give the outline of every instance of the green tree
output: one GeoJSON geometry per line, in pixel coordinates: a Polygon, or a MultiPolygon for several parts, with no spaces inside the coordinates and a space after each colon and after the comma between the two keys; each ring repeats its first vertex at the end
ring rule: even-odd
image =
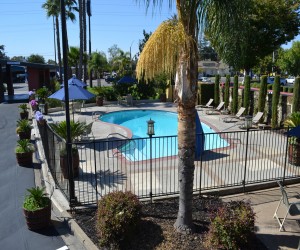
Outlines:
{"type": "Polygon", "coordinates": [[[210,44],[205,38],[204,38],[200,40],[199,45],[199,60],[206,60],[219,61],[218,55],[214,49],[210,44]]]}
{"type": "Polygon", "coordinates": [[[152,32],[147,33],[144,29],[143,32],[143,36],[145,37],[141,40],[139,40],[139,54],[141,53],[145,45],[149,38],[152,34],[152,32]]]}
{"type": "Polygon", "coordinates": [[[230,87],[230,75],[226,75],[225,87],[224,98],[225,105],[225,109],[228,109],[229,103],[230,87]]]}
{"type": "Polygon", "coordinates": [[[292,43],[292,47],[290,49],[282,50],[281,50],[279,54],[279,58],[277,62],[277,64],[283,71],[288,72],[288,74],[295,76],[299,76],[300,74],[300,42],[298,41],[296,41],[292,43]]]}
{"type": "MultiPolygon", "coordinates": [[[[178,176],[180,192],[179,207],[177,219],[174,225],[177,231],[184,232],[190,232],[193,230],[192,213],[192,207],[195,149],[196,135],[195,131],[196,125],[196,113],[195,108],[198,77],[198,38],[199,28],[204,25],[204,20],[207,16],[207,11],[211,11],[209,7],[215,5],[213,9],[215,18],[213,22],[217,21],[221,27],[218,27],[218,30],[224,29],[229,30],[233,29],[240,20],[236,15],[243,9],[244,1],[238,0],[225,1],[213,0],[187,0],[183,1],[177,0],[176,3],[178,22],[173,19],[163,22],[151,36],[145,46],[139,58],[137,69],[137,75],[146,79],[151,79],[158,73],[165,72],[171,75],[176,72],[175,88],[177,93],[178,107],[178,176]]],[[[151,2],[155,5],[164,2],[161,0],[144,0],[148,7],[151,2]]],[[[212,25],[211,20],[207,20],[206,25],[212,25]]],[[[173,1],[169,0],[170,6],[173,1]]]]}
{"type": "Polygon", "coordinates": [[[250,76],[246,75],[248,76],[245,76],[244,93],[243,99],[243,104],[245,109],[245,113],[248,114],[249,114],[250,108],[250,90],[251,92],[250,83],[250,76]]]}
{"type": "Polygon", "coordinates": [[[218,106],[220,102],[220,75],[216,75],[215,77],[214,90],[214,100],[215,106],[218,106]]]}
{"type": "MultiPolygon", "coordinates": [[[[74,67],[75,67],[75,73],[78,78],[79,76],[79,69],[78,65],[79,65],[80,54],[79,49],[78,47],[70,46],[68,54],[68,62],[69,66],[74,67]]],[[[80,77],[79,79],[81,79],[80,77]]]]}
{"type": "Polygon", "coordinates": [[[13,56],[11,59],[11,60],[16,61],[21,61],[19,62],[26,61],[26,58],[22,56],[13,56]]]}
{"type": "Polygon", "coordinates": [[[257,110],[258,108],[258,112],[264,112],[265,108],[266,101],[267,89],[268,91],[267,86],[267,75],[266,77],[265,75],[261,77],[260,90],[259,89],[258,105],[257,110]]]}
{"type": "Polygon", "coordinates": [[[41,55],[35,54],[31,54],[28,58],[27,56],[27,61],[31,63],[38,63],[45,64],[45,58],[41,55]]]}
{"type": "MultiPolygon", "coordinates": [[[[62,64],[61,54],[60,37],[59,16],[60,14],[60,0],[46,0],[46,1],[42,6],[46,11],[47,18],[52,17],[53,17],[55,21],[56,35],[56,39],[59,67],[59,69],[61,72],[62,64]]],[[[75,5],[76,5],[76,1],[74,0],[67,0],[65,1],[66,9],[66,18],[71,20],[73,22],[76,18],[74,12],[79,10],[78,9],[75,5]]]]}
{"type": "Polygon", "coordinates": [[[54,65],[56,65],[56,62],[54,60],[50,59],[48,59],[47,64],[54,65]]]}
{"type": "Polygon", "coordinates": [[[8,57],[6,55],[4,49],[5,51],[5,46],[4,45],[0,45],[0,59],[8,59],[8,57]]]}
{"type": "MultiPolygon", "coordinates": [[[[248,13],[244,15],[238,15],[241,20],[241,26],[238,26],[234,29],[229,31],[225,29],[219,30],[214,26],[218,25],[216,21],[213,25],[207,26],[205,30],[208,38],[219,55],[224,61],[235,68],[240,68],[245,70],[248,75],[250,70],[250,69],[258,63],[259,59],[263,58],[279,48],[283,44],[293,39],[299,32],[299,28],[300,22],[298,13],[299,11],[299,1],[289,0],[250,0],[248,1],[243,1],[248,13]]],[[[215,18],[213,12],[208,12],[208,17],[212,22],[215,18]]]]}
{"type": "Polygon", "coordinates": [[[299,94],[300,90],[300,78],[298,77],[296,77],[294,85],[293,94],[293,104],[292,111],[295,112],[299,112],[300,110],[300,92],[299,94]]]}
{"type": "Polygon", "coordinates": [[[272,110],[271,127],[273,128],[277,128],[278,126],[278,108],[280,93],[280,77],[276,75],[273,86],[272,101],[272,110]]]}
{"type": "Polygon", "coordinates": [[[98,79],[100,79],[101,73],[103,73],[104,70],[107,69],[108,64],[107,61],[106,56],[104,52],[93,52],[91,56],[91,58],[88,63],[88,71],[90,75],[92,70],[93,71],[98,79]]]}
{"type": "Polygon", "coordinates": [[[238,87],[239,89],[238,81],[238,77],[236,74],[234,77],[233,89],[232,96],[233,96],[232,101],[232,113],[235,114],[238,112],[238,87]]]}

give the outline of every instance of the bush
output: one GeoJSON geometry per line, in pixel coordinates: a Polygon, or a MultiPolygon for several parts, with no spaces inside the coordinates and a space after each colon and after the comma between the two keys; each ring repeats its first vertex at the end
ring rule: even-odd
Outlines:
{"type": "Polygon", "coordinates": [[[239,249],[247,244],[252,235],[254,231],[255,218],[255,214],[252,209],[249,203],[244,201],[230,201],[232,202],[222,204],[216,211],[211,212],[211,222],[208,233],[205,238],[205,245],[210,249],[239,249]]]}
{"type": "Polygon", "coordinates": [[[109,246],[120,247],[125,246],[129,244],[130,240],[136,231],[138,225],[140,221],[141,215],[141,205],[136,195],[135,195],[130,192],[115,191],[106,195],[99,201],[98,206],[96,227],[100,238],[100,246],[109,246]]]}

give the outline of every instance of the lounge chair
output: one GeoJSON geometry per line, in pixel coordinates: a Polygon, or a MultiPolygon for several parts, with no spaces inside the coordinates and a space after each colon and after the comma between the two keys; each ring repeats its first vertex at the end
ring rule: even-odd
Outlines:
{"type": "Polygon", "coordinates": [[[220,114],[221,112],[221,110],[224,106],[225,102],[221,102],[215,109],[210,109],[206,111],[206,114],[210,115],[213,114],[220,114]]]}
{"type": "Polygon", "coordinates": [[[206,103],[208,104],[202,105],[197,105],[196,108],[198,110],[202,110],[202,108],[213,108],[213,106],[211,106],[211,105],[214,100],[212,99],[211,99],[206,103]]]}
{"type": "Polygon", "coordinates": [[[300,215],[300,201],[294,202],[290,202],[286,191],[279,181],[277,181],[278,184],[280,188],[281,194],[282,195],[274,214],[273,218],[277,218],[276,219],[278,222],[280,227],[279,230],[280,232],[283,228],[284,230],[284,223],[288,215],[292,216],[299,215],[300,215]],[[286,212],[283,218],[281,220],[278,216],[278,210],[281,204],[285,206],[286,212]]]}
{"type": "MultiPolygon", "coordinates": [[[[263,112],[257,112],[257,113],[252,119],[252,125],[254,125],[258,127],[260,127],[259,121],[260,121],[263,115],[263,112]]],[[[246,129],[245,124],[244,126],[244,122],[242,125],[241,123],[239,127],[243,129],[246,129]]]]}
{"type": "Polygon", "coordinates": [[[229,116],[222,118],[223,122],[229,123],[230,122],[235,122],[240,119],[245,110],[245,108],[243,107],[241,107],[238,112],[237,112],[235,116],[229,116]]]}
{"type": "Polygon", "coordinates": [[[93,136],[92,128],[93,122],[92,122],[88,124],[87,124],[83,134],[82,134],[80,139],[83,141],[84,140],[88,140],[95,139],[94,134],[93,136]]]}
{"type": "Polygon", "coordinates": [[[133,106],[133,98],[131,94],[127,94],[129,95],[121,97],[118,99],[118,102],[119,106],[120,104],[124,104],[129,106],[133,106]]]}

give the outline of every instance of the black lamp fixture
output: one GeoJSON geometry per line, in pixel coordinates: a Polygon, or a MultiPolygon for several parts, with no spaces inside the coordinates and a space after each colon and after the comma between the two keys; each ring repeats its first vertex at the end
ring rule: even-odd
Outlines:
{"type": "Polygon", "coordinates": [[[148,126],[147,129],[147,133],[149,137],[153,137],[151,136],[155,135],[154,125],[155,121],[151,120],[151,117],[150,120],[147,121],[148,126]]]}

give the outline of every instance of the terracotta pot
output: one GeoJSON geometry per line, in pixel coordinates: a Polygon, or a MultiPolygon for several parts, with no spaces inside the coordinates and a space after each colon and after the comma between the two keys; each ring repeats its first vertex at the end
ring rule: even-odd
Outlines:
{"type": "Polygon", "coordinates": [[[45,207],[35,211],[29,211],[23,208],[23,213],[25,217],[27,226],[29,230],[36,230],[44,228],[49,226],[51,221],[51,200],[49,204],[49,205],[45,207]]]}
{"type": "Polygon", "coordinates": [[[105,99],[101,96],[97,96],[96,99],[96,104],[99,106],[103,106],[103,99],[105,99]]]}
{"type": "Polygon", "coordinates": [[[20,118],[23,119],[28,119],[28,114],[30,114],[26,111],[27,112],[20,112],[20,118]]]}
{"type": "MultiPolygon", "coordinates": [[[[62,173],[65,179],[69,179],[68,166],[68,162],[67,155],[60,155],[60,164],[62,173]]],[[[79,174],[79,157],[78,150],[75,154],[75,152],[73,152],[72,157],[73,175],[74,178],[77,178],[79,174]]]]}
{"type": "Polygon", "coordinates": [[[28,167],[32,166],[33,160],[32,161],[33,152],[29,152],[25,153],[16,153],[16,157],[18,164],[18,165],[22,166],[26,166],[28,167]]]}
{"type": "Polygon", "coordinates": [[[18,133],[20,140],[23,139],[29,139],[30,141],[31,137],[31,131],[29,132],[20,132],[18,133]]]}
{"type": "Polygon", "coordinates": [[[290,144],[288,150],[288,159],[289,163],[296,166],[300,166],[300,144],[298,143],[296,144],[290,144]]]}

